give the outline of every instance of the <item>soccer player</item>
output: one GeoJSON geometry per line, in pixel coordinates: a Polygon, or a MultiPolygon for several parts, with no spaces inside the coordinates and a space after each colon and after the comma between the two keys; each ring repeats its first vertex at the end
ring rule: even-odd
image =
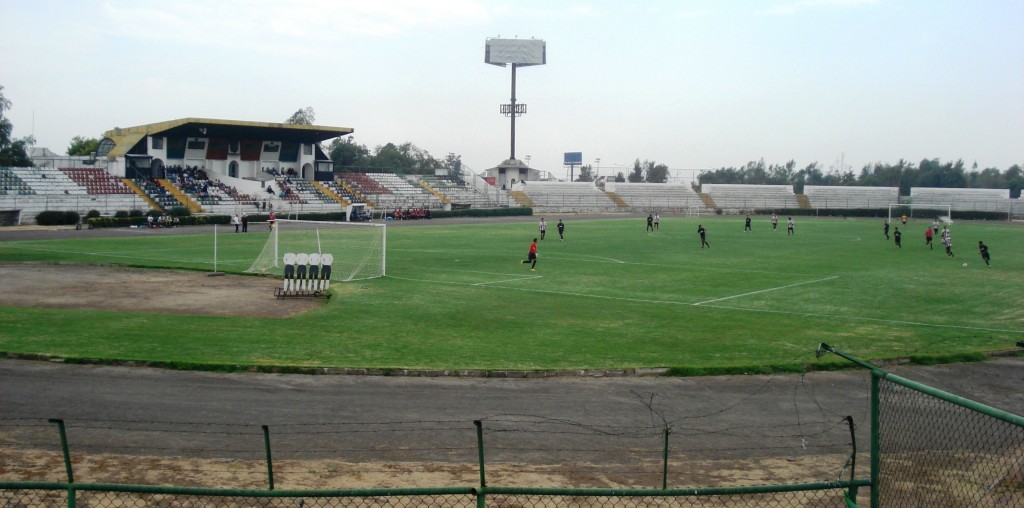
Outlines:
{"type": "Polygon", "coordinates": [[[561,241],[564,241],[564,234],[565,226],[561,218],[559,221],[557,225],[557,230],[561,241]]]}
{"type": "Polygon", "coordinates": [[[984,244],[980,239],[978,243],[979,245],[979,250],[980,254],[986,265],[986,266],[990,267],[990,256],[988,246],[984,244]]]}
{"type": "Polygon", "coordinates": [[[933,230],[933,235],[939,233],[939,225],[938,218],[934,218],[931,226],[933,230]]]}
{"type": "Polygon", "coordinates": [[[655,211],[653,224],[655,230],[659,230],[660,228],[660,215],[657,211],[656,213],[655,211]]]}
{"type": "Polygon", "coordinates": [[[748,214],[745,219],[744,232],[750,232],[751,230],[751,219],[749,215],[750,214],[748,214]]]}
{"type": "Polygon", "coordinates": [[[787,224],[787,236],[795,235],[794,224],[792,217],[788,217],[787,224]]]}
{"type": "Polygon", "coordinates": [[[926,227],[925,235],[926,243],[926,245],[930,248],[928,249],[933,249],[933,231],[931,227],[926,227]]]}
{"type": "Polygon", "coordinates": [[[897,247],[901,248],[901,233],[898,227],[897,226],[894,230],[893,236],[895,243],[897,247]]]}
{"type": "Polygon", "coordinates": [[[537,238],[534,238],[532,242],[529,247],[528,258],[522,261],[522,264],[531,264],[531,271],[535,271],[537,260],[537,238]]]}
{"type": "Polygon", "coordinates": [[[884,224],[884,233],[886,240],[889,240],[889,233],[890,225],[888,220],[886,220],[884,224]]]}
{"type": "Polygon", "coordinates": [[[545,237],[546,233],[546,223],[544,218],[541,218],[539,224],[539,228],[540,238],[542,241],[545,237]]]}
{"type": "Polygon", "coordinates": [[[645,232],[649,232],[654,231],[653,224],[653,215],[649,214],[647,218],[647,226],[645,232]]]}
{"type": "Polygon", "coordinates": [[[904,214],[901,216],[902,224],[905,225],[907,224],[907,220],[908,218],[906,214],[904,214]]]}
{"type": "Polygon", "coordinates": [[[942,240],[948,257],[955,258],[955,254],[951,250],[952,243],[950,230],[948,230],[948,226],[944,226],[942,232],[942,240]]]}
{"type": "Polygon", "coordinates": [[[710,244],[706,240],[706,231],[704,227],[699,223],[697,231],[700,237],[701,241],[701,246],[702,250],[706,245],[710,249],[710,244]]]}
{"type": "Polygon", "coordinates": [[[771,223],[773,233],[776,229],[778,224],[778,219],[777,214],[773,213],[771,219],[771,223]]]}

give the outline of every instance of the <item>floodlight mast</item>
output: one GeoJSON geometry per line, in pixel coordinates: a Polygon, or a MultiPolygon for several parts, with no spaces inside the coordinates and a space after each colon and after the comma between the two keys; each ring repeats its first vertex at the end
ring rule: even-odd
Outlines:
{"type": "Polygon", "coordinates": [[[502,115],[510,117],[511,124],[510,145],[510,160],[515,160],[515,118],[526,113],[526,105],[516,103],[516,80],[517,68],[521,66],[540,65],[546,64],[546,41],[535,39],[508,39],[490,38],[485,42],[485,63],[504,67],[511,64],[512,69],[510,103],[501,105],[500,110],[502,115]]]}

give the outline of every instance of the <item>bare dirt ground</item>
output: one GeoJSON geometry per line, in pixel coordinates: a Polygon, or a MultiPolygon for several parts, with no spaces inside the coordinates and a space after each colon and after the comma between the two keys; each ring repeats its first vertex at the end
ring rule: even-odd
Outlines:
{"type": "Polygon", "coordinates": [[[88,265],[0,264],[0,280],[4,281],[5,290],[0,293],[0,306],[62,308],[169,313],[173,314],[284,318],[319,307],[325,300],[314,298],[292,298],[276,300],[274,305],[267,305],[267,298],[278,284],[274,278],[231,275],[214,276],[192,271],[160,270],[88,265]]]}

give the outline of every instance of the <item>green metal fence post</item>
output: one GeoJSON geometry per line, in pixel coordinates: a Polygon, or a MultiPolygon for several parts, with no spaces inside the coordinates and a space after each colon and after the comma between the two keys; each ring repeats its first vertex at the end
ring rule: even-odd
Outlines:
{"type": "Polygon", "coordinates": [[[879,377],[873,369],[871,380],[871,441],[870,445],[871,449],[871,469],[870,473],[871,487],[871,491],[870,504],[872,508],[878,508],[879,504],[880,452],[879,433],[880,415],[880,392],[879,377]]]}
{"type": "Polygon", "coordinates": [[[669,445],[669,436],[671,432],[671,426],[666,426],[664,429],[664,436],[663,459],[663,467],[662,490],[667,490],[667,475],[668,467],[669,445]]]}
{"type": "Polygon", "coordinates": [[[853,417],[848,415],[844,418],[847,421],[851,438],[851,442],[850,475],[851,486],[848,491],[848,499],[856,506],[858,489],[855,483],[852,482],[856,479],[856,462],[857,448],[855,428],[853,417]]]}
{"type": "Polygon", "coordinates": [[[267,470],[269,485],[269,490],[274,490],[274,480],[272,456],[271,449],[269,432],[269,428],[266,424],[261,426],[263,431],[267,466],[267,470]]]}
{"type": "Polygon", "coordinates": [[[49,419],[48,421],[57,425],[58,427],[62,452],[66,470],[68,485],[67,493],[68,495],[68,508],[75,508],[76,504],[76,494],[74,486],[74,478],[72,466],[64,422],[62,419],[49,419]]]}
{"type": "Polygon", "coordinates": [[[484,452],[482,428],[482,422],[479,420],[474,420],[474,424],[476,427],[478,450],[478,455],[480,482],[480,487],[477,492],[477,508],[484,508],[486,504],[485,498],[486,488],[485,462],[484,457],[484,452]]]}

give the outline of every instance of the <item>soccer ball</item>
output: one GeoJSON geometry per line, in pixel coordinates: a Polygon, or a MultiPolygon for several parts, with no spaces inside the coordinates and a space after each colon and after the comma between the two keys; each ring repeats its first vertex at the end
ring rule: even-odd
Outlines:
{"type": "Polygon", "coordinates": [[[962,267],[965,268],[969,267],[968,266],[968,263],[964,262],[966,263],[963,263],[962,267]]]}

